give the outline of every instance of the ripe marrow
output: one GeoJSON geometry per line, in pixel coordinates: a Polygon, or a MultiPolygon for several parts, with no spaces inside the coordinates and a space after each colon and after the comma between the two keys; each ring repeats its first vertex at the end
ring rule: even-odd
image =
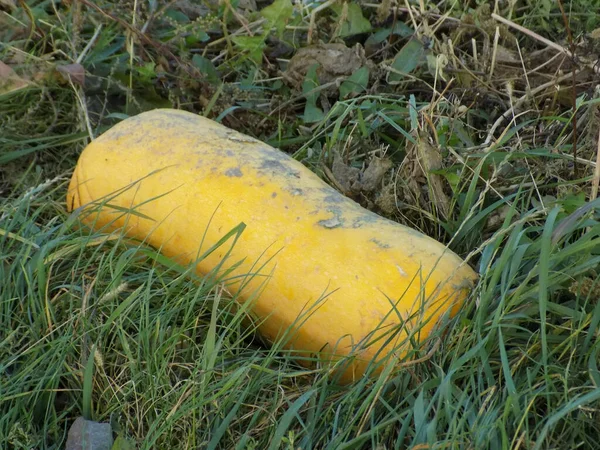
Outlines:
{"type": "Polygon", "coordinates": [[[161,108],[126,119],[93,141],[83,152],[74,171],[67,197],[67,207],[87,209],[107,198],[106,203],[81,219],[94,228],[123,229],[128,236],[143,240],[182,264],[191,263],[242,222],[246,227],[223,263],[225,248],[212,253],[196,264],[197,274],[206,274],[222,263],[219,270],[230,270],[228,288],[242,303],[251,299],[250,310],[260,320],[259,333],[272,342],[288,329],[294,330],[286,347],[300,353],[317,354],[324,361],[338,360],[351,352],[355,357],[341,373],[342,381],[351,381],[363,375],[370,361],[378,361],[389,355],[396,359],[406,355],[411,345],[427,338],[442,315],[455,314],[468,295],[476,275],[469,266],[440,243],[416,231],[376,215],[337,192],[300,163],[280,151],[208,119],[186,112],[161,108]],[[260,275],[245,278],[241,275],[255,273],[260,267],[260,275]]]}

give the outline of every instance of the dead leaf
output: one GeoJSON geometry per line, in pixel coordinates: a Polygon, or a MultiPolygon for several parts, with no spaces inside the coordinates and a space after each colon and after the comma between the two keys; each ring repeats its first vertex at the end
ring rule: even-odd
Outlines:
{"type": "Polygon", "coordinates": [[[14,70],[9,66],[1,61],[0,62],[0,78],[4,79],[7,78],[14,76],[15,74],[14,70]]]}
{"type": "Polygon", "coordinates": [[[173,3],[173,8],[181,12],[191,20],[196,20],[200,17],[204,17],[210,13],[210,6],[217,8],[218,6],[218,1],[208,1],[209,6],[201,4],[196,4],[196,2],[192,2],[189,0],[178,0],[173,3]]]}
{"type": "Polygon", "coordinates": [[[0,9],[5,9],[9,12],[11,12],[17,9],[17,6],[15,0],[0,0],[0,9]]]}
{"type": "Polygon", "coordinates": [[[431,199],[436,205],[444,217],[448,217],[450,203],[448,198],[444,191],[444,179],[441,175],[431,173],[442,168],[442,158],[439,149],[432,146],[428,141],[427,136],[421,136],[418,141],[419,161],[422,167],[425,176],[429,183],[431,199]]]}
{"type": "Polygon", "coordinates": [[[510,211],[510,207],[506,205],[496,210],[491,214],[488,217],[486,221],[485,230],[488,232],[492,231],[496,231],[501,227],[507,216],[510,211]]]}
{"type": "Polygon", "coordinates": [[[69,64],[57,66],[56,69],[63,77],[66,81],[71,80],[73,83],[85,88],[85,68],[80,64],[76,63],[74,64],[69,64]]]}
{"type": "Polygon", "coordinates": [[[358,168],[347,165],[340,156],[336,153],[334,157],[330,178],[332,177],[335,185],[346,195],[350,197],[355,197],[361,193],[370,194],[380,189],[383,178],[385,174],[393,165],[389,159],[383,158],[373,157],[370,161],[366,169],[362,170],[358,168]]]}
{"type": "Polygon", "coordinates": [[[393,216],[398,210],[398,201],[396,196],[395,187],[395,183],[391,183],[384,186],[382,190],[376,199],[375,204],[381,211],[386,217],[393,216]]]}
{"type": "Polygon", "coordinates": [[[501,63],[509,63],[514,64],[521,63],[517,53],[501,45],[496,45],[496,62],[501,63]]]}
{"type": "Polygon", "coordinates": [[[377,8],[377,20],[379,23],[383,23],[392,13],[393,9],[392,8],[392,1],[390,0],[383,0],[377,8]]]}
{"type": "Polygon", "coordinates": [[[450,202],[444,188],[446,182],[443,176],[431,172],[442,169],[442,157],[439,150],[430,144],[426,133],[421,133],[417,138],[417,145],[409,143],[406,148],[407,154],[398,174],[398,178],[401,182],[400,189],[400,197],[406,202],[428,210],[434,205],[443,217],[448,217],[450,206],[450,202]]]}
{"type": "Polygon", "coordinates": [[[363,174],[360,181],[362,191],[373,192],[380,188],[384,175],[393,165],[392,161],[387,158],[382,158],[374,157],[370,162],[363,174]]]}
{"type": "Polygon", "coordinates": [[[18,75],[16,73],[11,67],[1,61],[0,62],[0,94],[4,94],[18,90],[28,86],[29,83],[18,75]]]}
{"type": "MultiPolygon", "coordinates": [[[[318,65],[317,72],[318,84],[321,86],[340,78],[346,77],[351,75],[360,68],[368,64],[363,48],[358,43],[355,47],[350,48],[343,44],[332,43],[334,44],[320,44],[299,49],[291,59],[285,72],[282,74],[285,81],[294,87],[300,89],[308,71],[314,65],[318,65]]],[[[328,94],[334,94],[339,90],[337,86],[333,85],[324,91],[328,94]]]]}
{"type": "Polygon", "coordinates": [[[360,169],[346,165],[341,156],[335,153],[332,168],[332,172],[338,185],[342,188],[345,195],[349,195],[357,193],[360,189],[357,189],[360,175],[360,169]]]}

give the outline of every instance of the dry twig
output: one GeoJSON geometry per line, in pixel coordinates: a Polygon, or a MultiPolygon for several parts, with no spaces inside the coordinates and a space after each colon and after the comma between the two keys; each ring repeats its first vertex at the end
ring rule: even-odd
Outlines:
{"type": "Polygon", "coordinates": [[[488,132],[487,136],[483,144],[483,147],[487,147],[485,151],[489,151],[491,148],[490,143],[492,140],[496,129],[507,119],[513,114],[531,97],[571,77],[571,72],[554,80],[552,80],[537,87],[521,97],[506,111],[497,119],[488,132]]]}
{"type": "Polygon", "coordinates": [[[599,132],[597,143],[597,147],[596,164],[594,169],[594,173],[592,181],[592,188],[590,196],[590,201],[596,200],[600,183],[600,130],[599,132]]]}
{"type": "Polygon", "coordinates": [[[575,61],[582,61],[584,65],[598,74],[600,74],[600,68],[595,66],[595,62],[584,60],[581,58],[577,58],[571,51],[560,45],[555,43],[528,29],[496,14],[497,13],[492,13],[492,18],[531,37],[536,40],[543,43],[548,47],[556,50],[570,57],[575,61]]]}

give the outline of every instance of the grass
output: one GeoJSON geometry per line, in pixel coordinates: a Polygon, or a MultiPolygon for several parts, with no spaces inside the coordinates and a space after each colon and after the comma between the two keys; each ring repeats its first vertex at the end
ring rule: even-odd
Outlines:
{"type": "MultiPolygon", "coordinates": [[[[407,59],[426,48],[409,46],[398,21],[421,34],[425,16],[416,13],[377,20],[377,10],[365,3],[357,9],[327,9],[317,15],[316,37],[372,44],[385,35],[369,58],[376,65],[367,84],[346,97],[328,93],[310,73],[299,88],[286,85],[276,68],[306,43],[312,5],[290,11],[277,1],[269,12],[248,10],[227,1],[198,10],[158,3],[65,2],[31,1],[26,7],[0,9],[0,59],[13,68],[22,86],[0,90],[0,447],[10,449],[63,449],[69,427],[78,416],[111,423],[124,448],[331,449],[475,448],[506,449],[596,448],[600,427],[600,280],[600,219],[595,170],[599,117],[591,72],[584,67],[597,43],[589,32],[599,27],[599,15],[589,14],[591,2],[570,2],[564,14],[548,2],[528,2],[497,12],[536,33],[569,46],[563,17],[570,19],[570,32],[582,41],[576,84],[527,96],[527,108],[516,111],[487,139],[495,120],[535,87],[559,77],[557,66],[534,71],[540,61],[525,56],[517,63],[486,60],[485,45],[494,45],[495,26],[485,9],[440,2],[437,10],[461,24],[447,32],[455,49],[450,53],[442,29],[431,33],[429,54],[449,60],[443,70],[429,59],[411,69],[407,59]],[[358,192],[363,205],[446,243],[475,267],[481,278],[464,309],[416,353],[426,361],[397,371],[390,365],[382,376],[341,387],[327,367],[303,368],[278,344],[264,345],[244,309],[222,290],[224,279],[215,273],[202,277],[118,233],[106,234],[86,229],[63,205],[68,181],[80,151],[94,137],[129,114],[165,105],[198,112],[284,149],[336,187],[343,183],[331,166],[337,151],[349,167],[363,169],[375,154],[391,159],[393,167],[381,178],[379,190],[358,192]],[[85,67],[85,87],[77,80],[75,69],[55,69],[68,63],[85,67]],[[479,51],[479,59],[472,56],[472,41],[479,51]]],[[[540,42],[502,27],[498,43],[514,55],[535,55],[540,42]]],[[[560,70],[573,70],[566,59],[560,70]]]]}

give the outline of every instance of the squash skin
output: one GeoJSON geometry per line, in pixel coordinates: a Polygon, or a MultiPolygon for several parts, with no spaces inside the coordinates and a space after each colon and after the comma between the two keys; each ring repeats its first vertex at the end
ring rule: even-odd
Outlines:
{"type": "MultiPolygon", "coordinates": [[[[104,206],[81,219],[90,226],[109,230],[124,229],[128,236],[143,240],[180,263],[188,265],[242,221],[247,225],[223,266],[223,270],[244,259],[228,278],[255,272],[260,267],[263,275],[251,278],[240,291],[240,281],[229,283],[226,288],[242,302],[252,299],[251,311],[261,322],[258,331],[271,342],[298,319],[301,323],[286,347],[295,351],[317,354],[324,360],[336,360],[350,352],[353,346],[370,336],[378,336],[399,323],[398,313],[413,327],[419,325],[417,340],[424,341],[444,313],[454,315],[467,297],[477,275],[460,258],[434,239],[372,213],[330,187],[299,162],[264,143],[197,115],[178,110],[157,109],[124,120],[90,143],[82,153],[73,174],[67,196],[67,209],[86,208],[132,183],[134,187],[122,191],[108,202],[121,208],[132,208],[155,221],[104,206]],[[297,319],[324,294],[328,295],[310,315],[297,319]]],[[[408,335],[406,327],[385,345],[385,339],[358,351],[357,356],[341,375],[341,382],[350,382],[363,375],[370,360],[379,360],[408,335]]],[[[197,274],[206,274],[216,267],[230,246],[229,242],[196,265],[197,274]]],[[[401,358],[409,350],[404,343],[393,357],[401,358]]]]}

